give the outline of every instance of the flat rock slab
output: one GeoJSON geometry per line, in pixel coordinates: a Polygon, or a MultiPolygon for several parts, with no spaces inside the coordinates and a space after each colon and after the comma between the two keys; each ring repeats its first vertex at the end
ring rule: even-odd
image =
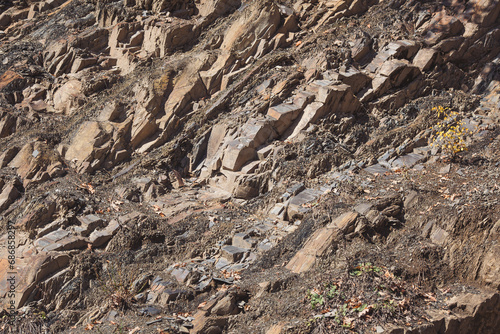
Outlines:
{"type": "Polygon", "coordinates": [[[222,247],[222,256],[226,259],[231,262],[235,262],[239,261],[248,250],[248,249],[238,247],[230,245],[222,247]]]}
{"type": "Polygon", "coordinates": [[[291,199],[289,204],[287,213],[289,218],[293,217],[295,215],[301,215],[309,211],[311,209],[305,206],[305,205],[313,202],[318,199],[321,194],[321,192],[317,190],[313,189],[306,189],[299,193],[291,199]]]}
{"type": "Polygon", "coordinates": [[[374,174],[383,174],[387,172],[389,172],[391,171],[380,164],[376,164],[365,168],[364,170],[369,173],[374,174]]]}
{"type": "Polygon", "coordinates": [[[89,239],[92,244],[93,247],[99,247],[101,246],[110,240],[114,234],[116,234],[120,227],[121,227],[117,220],[112,220],[108,225],[108,226],[101,230],[95,231],[90,235],[89,239]]]}
{"type": "MultiPolygon", "coordinates": [[[[15,266],[16,290],[15,303],[16,308],[22,307],[25,303],[36,285],[42,281],[47,277],[65,268],[69,263],[70,259],[70,255],[50,252],[40,252],[30,249],[24,252],[19,247],[17,251],[23,254],[17,254],[15,266]]],[[[7,279],[13,275],[8,273],[12,271],[5,255],[0,260],[0,307],[7,307],[6,303],[10,300],[5,296],[10,289],[7,279]]]]}
{"type": "Polygon", "coordinates": [[[416,153],[411,153],[406,155],[405,155],[398,158],[394,160],[391,164],[392,169],[408,168],[412,167],[425,158],[424,156],[416,153]]]}

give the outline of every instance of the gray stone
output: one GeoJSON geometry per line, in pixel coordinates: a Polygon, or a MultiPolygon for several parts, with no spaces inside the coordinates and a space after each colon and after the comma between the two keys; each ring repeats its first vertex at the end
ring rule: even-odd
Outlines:
{"type": "Polygon", "coordinates": [[[104,229],[95,231],[91,233],[89,237],[89,241],[91,242],[93,247],[99,247],[107,242],[111,239],[113,235],[115,235],[121,226],[118,222],[117,220],[112,220],[104,229]]]}
{"type": "Polygon", "coordinates": [[[394,160],[391,164],[392,169],[409,168],[413,167],[416,164],[424,159],[424,157],[425,156],[414,153],[410,153],[410,154],[405,155],[394,160]]]}
{"type": "Polygon", "coordinates": [[[244,233],[237,233],[233,236],[232,241],[232,246],[239,247],[237,248],[249,249],[253,247],[256,243],[256,240],[252,239],[248,234],[244,233]]]}
{"type": "Polygon", "coordinates": [[[288,218],[292,218],[294,216],[300,216],[309,211],[311,209],[305,205],[312,202],[318,199],[322,192],[312,189],[306,189],[299,193],[291,199],[288,207],[287,214],[288,218]]]}
{"type": "Polygon", "coordinates": [[[190,273],[191,272],[187,269],[183,268],[174,268],[171,273],[171,275],[175,277],[176,280],[180,283],[184,283],[187,279],[190,273]]]}
{"type": "Polygon", "coordinates": [[[237,247],[231,245],[227,245],[222,248],[222,256],[226,259],[231,262],[235,262],[239,261],[248,250],[243,248],[237,247]]]}
{"type": "Polygon", "coordinates": [[[360,214],[362,215],[366,215],[373,207],[373,205],[369,203],[361,203],[354,207],[354,210],[360,214]]]}
{"type": "Polygon", "coordinates": [[[97,228],[102,226],[103,224],[103,220],[95,215],[90,215],[77,217],[77,219],[81,224],[81,229],[80,234],[83,236],[87,236],[97,228]]]}

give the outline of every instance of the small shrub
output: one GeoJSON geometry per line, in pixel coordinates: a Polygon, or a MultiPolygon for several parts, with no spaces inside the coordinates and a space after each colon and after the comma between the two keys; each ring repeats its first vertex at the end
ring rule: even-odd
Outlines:
{"type": "Polygon", "coordinates": [[[432,110],[437,112],[438,116],[443,119],[435,126],[437,131],[432,137],[432,141],[431,146],[438,147],[445,153],[449,155],[453,158],[459,153],[467,150],[467,137],[471,135],[471,131],[465,127],[465,122],[460,117],[458,113],[442,106],[432,108],[432,110]]]}

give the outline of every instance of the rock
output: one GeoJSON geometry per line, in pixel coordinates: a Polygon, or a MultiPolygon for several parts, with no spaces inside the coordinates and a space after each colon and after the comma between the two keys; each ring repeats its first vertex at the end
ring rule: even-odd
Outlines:
{"type": "Polygon", "coordinates": [[[249,138],[252,142],[252,146],[256,148],[260,146],[277,137],[277,135],[273,128],[273,121],[268,119],[261,120],[252,118],[250,118],[243,126],[241,130],[241,137],[249,138]]]}
{"type": "Polygon", "coordinates": [[[493,24],[497,19],[500,13],[500,5],[497,1],[489,0],[475,0],[471,2],[474,9],[472,17],[472,21],[484,27],[487,27],[493,24]]]}
{"type": "Polygon", "coordinates": [[[193,334],[206,334],[211,333],[215,334],[222,333],[221,329],[225,326],[228,320],[227,317],[211,317],[207,311],[200,310],[194,314],[193,326],[192,331],[193,334]]]}
{"type": "Polygon", "coordinates": [[[318,199],[321,194],[322,193],[318,191],[313,189],[306,189],[299,193],[291,199],[288,208],[287,213],[287,217],[290,219],[295,216],[300,217],[306,212],[311,209],[305,206],[305,205],[314,201],[318,199]]]}
{"type": "Polygon", "coordinates": [[[91,233],[97,228],[102,226],[103,222],[103,220],[98,217],[94,215],[86,215],[88,216],[83,216],[77,217],[77,219],[80,223],[81,225],[78,230],[79,234],[80,234],[85,237],[89,235],[91,233]]]}
{"type": "Polygon", "coordinates": [[[106,156],[105,155],[110,148],[105,146],[106,142],[111,138],[112,126],[108,123],[101,123],[93,121],[87,121],[82,124],[74,136],[68,148],[64,157],[72,166],[76,168],[79,173],[92,172],[101,166],[104,162],[106,156]]]}
{"type": "Polygon", "coordinates": [[[84,98],[82,91],[82,85],[81,81],[77,80],[69,80],[54,93],[53,101],[55,110],[61,113],[68,114],[72,114],[75,110],[78,107],[83,104],[84,98]]]}
{"type": "Polygon", "coordinates": [[[276,120],[274,127],[278,134],[282,134],[292,123],[299,115],[302,110],[299,106],[292,104],[286,104],[284,103],[279,105],[269,108],[267,115],[276,120]]]}
{"type": "Polygon", "coordinates": [[[424,156],[419,154],[413,153],[412,153],[396,158],[393,162],[392,160],[391,166],[393,170],[399,169],[410,168],[420,162],[424,159],[424,156]]]}
{"type": "Polygon", "coordinates": [[[479,276],[481,280],[489,285],[493,288],[498,290],[500,286],[500,265],[497,260],[500,255],[500,246],[497,244],[492,246],[487,250],[482,260],[481,267],[479,271],[479,276]]]}
{"type": "Polygon", "coordinates": [[[455,36],[464,31],[464,26],[462,22],[457,18],[453,16],[448,15],[444,9],[442,11],[434,13],[433,17],[428,22],[423,25],[418,30],[424,37],[424,42],[428,45],[433,45],[435,44],[444,38],[449,37],[455,36]]]}
{"type": "MultiPolygon", "coordinates": [[[[15,307],[18,308],[24,306],[31,294],[38,284],[51,275],[65,268],[69,263],[70,259],[69,255],[43,252],[36,252],[32,249],[24,251],[18,248],[15,267],[17,272],[17,281],[15,301],[15,307]]],[[[0,282],[6,282],[7,277],[9,271],[7,259],[0,259],[0,282]]],[[[9,301],[5,297],[8,290],[8,285],[2,283],[0,286],[0,295],[4,302],[0,302],[5,308],[8,306],[2,303],[9,301]]]]}
{"type": "Polygon", "coordinates": [[[105,228],[101,230],[97,230],[92,232],[89,237],[89,241],[91,242],[93,247],[99,247],[101,246],[111,239],[113,235],[117,233],[117,232],[121,226],[120,225],[116,220],[112,220],[105,228]]]}
{"type": "Polygon", "coordinates": [[[370,52],[373,41],[370,37],[371,36],[367,36],[355,40],[351,45],[352,45],[351,49],[351,53],[353,60],[357,62],[361,62],[369,53],[370,52]]]}
{"type": "Polygon", "coordinates": [[[187,269],[183,268],[174,268],[171,273],[172,276],[180,283],[184,283],[187,279],[191,272],[187,269]]]}
{"type": "Polygon", "coordinates": [[[415,55],[419,49],[419,46],[416,42],[407,40],[401,40],[399,41],[391,42],[381,50],[365,69],[369,72],[374,73],[388,60],[395,58],[399,59],[404,58],[409,59],[415,55]]]}
{"type": "Polygon", "coordinates": [[[231,262],[235,262],[239,261],[248,250],[246,249],[233,246],[224,246],[222,249],[222,256],[226,259],[231,262]]]}
{"type": "Polygon", "coordinates": [[[328,228],[338,228],[343,234],[347,234],[352,232],[354,229],[354,224],[356,220],[358,217],[358,213],[356,212],[347,212],[337,218],[327,225],[328,228]]]}
{"type": "Polygon", "coordinates": [[[72,235],[69,231],[63,230],[57,230],[46,235],[38,239],[34,242],[34,246],[42,251],[59,251],[77,249],[81,249],[87,246],[87,241],[83,238],[76,237],[72,235]]]}
{"type": "Polygon", "coordinates": [[[301,117],[291,126],[288,129],[283,135],[286,140],[290,140],[296,137],[302,131],[307,128],[310,124],[314,123],[322,117],[327,111],[324,104],[321,102],[314,102],[306,106],[301,117]]]}
{"type": "Polygon", "coordinates": [[[232,186],[233,190],[232,195],[237,198],[249,199],[258,196],[258,195],[267,191],[267,185],[269,178],[269,172],[263,172],[265,173],[253,174],[244,174],[239,176],[235,181],[232,186]]]}
{"type": "Polygon", "coordinates": [[[354,94],[356,94],[363,89],[370,80],[370,78],[365,74],[353,67],[351,67],[347,70],[341,71],[339,73],[339,79],[345,84],[350,86],[354,94]]]}
{"type": "Polygon", "coordinates": [[[351,114],[355,112],[361,108],[361,105],[357,98],[353,94],[351,88],[347,85],[343,84],[339,85],[331,85],[330,83],[318,81],[312,82],[319,84],[318,91],[316,97],[316,101],[323,103],[328,111],[338,114],[351,114]]]}
{"type": "Polygon", "coordinates": [[[7,149],[0,155],[0,168],[6,167],[10,162],[17,154],[19,152],[19,148],[18,148],[14,146],[7,149]]]}
{"type": "Polygon", "coordinates": [[[14,184],[13,183],[4,187],[0,195],[0,212],[2,212],[8,208],[16,199],[20,197],[21,194],[14,184]]]}
{"type": "Polygon", "coordinates": [[[244,249],[249,249],[253,247],[257,242],[248,235],[245,233],[237,233],[233,236],[232,241],[232,246],[233,246],[244,249]]]}
{"type": "Polygon", "coordinates": [[[236,304],[236,300],[235,295],[231,294],[229,294],[217,302],[217,304],[212,308],[211,313],[217,315],[222,316],[229,315],[233,315],[238,313],[238,308],[236,304]]]}
{"type": "Polygon", "coordinates": [[[253,143],[251,139],[247,138],[239,138],[234,140],[229,143],[224,155],[222,166],[227,169],[233,171],[239,171],[243,165],[249,161],[253,160],[257,157],[255,148],[253,147],[253,143]]]}
{"type": "Polygon", "coordinates": [[[16,226],[26,231],[31,231],[34,229],[42,227],[52,221],[54,214],[56,210],[56,202],[51,200],[43,200],[45,201],[32,203],[25,209],[25,213],[21,219],[17,222],[16,226]]]}
{"type": "Polygon", "coordinates": [[[438,54],[436,50],[427,48],[422,48],[424,49],[419,50],[413,60],[413,65],[418,67],[422,72],[429,70],[434,64],[436,60],[438,54]]]}
{"type": "Polygon", "coordinates": [[[301,273],[310,269],[316,263],[316,259],[325,255],[327,251],[331,249],[334,242],[338,235],[338,230],[331,228],[323,228],[316,231],[309,237],[301,250],[299,250],[286,266],[287,269],[295,273],[301,273]]]}

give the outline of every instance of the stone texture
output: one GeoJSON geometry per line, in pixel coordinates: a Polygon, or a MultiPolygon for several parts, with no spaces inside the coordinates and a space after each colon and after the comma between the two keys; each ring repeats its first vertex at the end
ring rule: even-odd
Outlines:
{"type": "Polygon", "coordinates": [[[436,50],[427,48],[422,48],[424,49],[419,50],[413,60],[413,65],[418,67],[422,72],[429,70],[432,66],[436,60],[438,54],[436,50]]]}
{"type": "Polygon", "coordinates": [[[224,157],[222,162],[222,166],[227,169],[233,171],[239,171],[243,165],[249,161],[253,160],[257,157],[255,148],[253,147],[252,140],[248,138],[239,138],[235,140],[230,142],[224,154],[224,157]]]}
{"type": "Polygon", "coordinates": [[[235,262],[239,261],[248,250],[246,249],[233,246],[224,246],[222,249],[222,256],[226,259],[231,262],[235,262]]]}
{"type": "Polygon", "coordinates": [[[82,83],[78,80],[69,80],[55,92],[53,100],[54,104],[54,109],[61,113],[68,114],[72,114],[78,106],[79,106],[83,103],[84,97],[82,93],[82,83]]]}
{"type": "Polygon", "coordinates": [[[278,134],[282,134],[292,123],[299,115],[302,110],[299,106],[292,104],[284,104],[286,103],[269,108],[267,115],[276,120],[274,126],[278,134]]]}

